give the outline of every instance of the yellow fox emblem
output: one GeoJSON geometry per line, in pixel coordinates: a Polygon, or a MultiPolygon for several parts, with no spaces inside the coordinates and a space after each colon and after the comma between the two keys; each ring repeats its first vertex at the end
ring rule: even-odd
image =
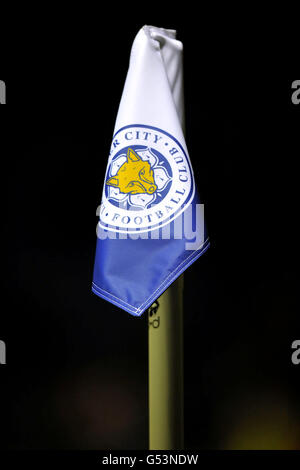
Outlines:
{"type": "Polygon", "coordinates": [[[107,185],[114,187],[118,187],[121,193],[139,194],[141,193],[152,194],[156,191],[157,187],[154,181],[153,171],[149,162],[143,161],[133,149],[128,148],[126,161],[119,169],[116,175],[109,178],[106,182],[107,185]]]}

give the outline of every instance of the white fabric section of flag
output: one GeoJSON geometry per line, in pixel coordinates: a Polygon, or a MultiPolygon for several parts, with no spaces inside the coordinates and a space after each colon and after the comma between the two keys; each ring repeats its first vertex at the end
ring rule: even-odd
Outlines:
{"type": "Polygon", "coordinates": [[[187,153],[183,132],[184,118],[183,77],[182,59],[183,47],[181,42],[175,39],[176,31],[150,26],[144,26],[137,35],[132,46],[129,68],[117,116],[114,133],[120,129],[130,124],[139,123],[150,124],[168,132],[179,141],[187,153]]]}

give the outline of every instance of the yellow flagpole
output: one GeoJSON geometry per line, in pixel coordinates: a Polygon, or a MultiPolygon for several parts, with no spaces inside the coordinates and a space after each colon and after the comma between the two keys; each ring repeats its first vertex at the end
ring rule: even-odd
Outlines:
{"type": "Polygon", "coordinates": [[[149,450],[168,450],[183,449],[184,445],[183,400],[183,275],[181,275],[148,310],[149,369],[149,450]]]}

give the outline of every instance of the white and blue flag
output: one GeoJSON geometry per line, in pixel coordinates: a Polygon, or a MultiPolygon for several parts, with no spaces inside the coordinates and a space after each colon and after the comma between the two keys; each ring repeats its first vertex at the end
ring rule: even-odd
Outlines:
{"type": "Polygon", "coordinates": [[[137,35],[132,46],[129,68],[117,116],[104,183],[97,230],[97,244],[92,289],[94,293],[136,316],[140,316],[168,287],[183,271],[205,252],[210,244],[206,235],[202,206],[199,201],[192,168],[183,133],[184,119],[182,55],[183,45],[177,40],[175,31],[145,25],[137,35]]]}

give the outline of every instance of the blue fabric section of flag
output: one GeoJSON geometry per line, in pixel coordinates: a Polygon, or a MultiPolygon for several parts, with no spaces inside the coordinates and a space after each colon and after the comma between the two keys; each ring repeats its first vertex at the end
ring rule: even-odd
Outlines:
{"type": "Polygon", "coordinates": [[[92,290],[97,295],[107,300],[135,316],[140,316],[175,280],[181,274],[210,247],[208,237],[197,249],[192,251],[186,250],[186,244],[188,240],[183,237],[182,239],[135,239],[97,239],[97,245],[92,290]]]}

